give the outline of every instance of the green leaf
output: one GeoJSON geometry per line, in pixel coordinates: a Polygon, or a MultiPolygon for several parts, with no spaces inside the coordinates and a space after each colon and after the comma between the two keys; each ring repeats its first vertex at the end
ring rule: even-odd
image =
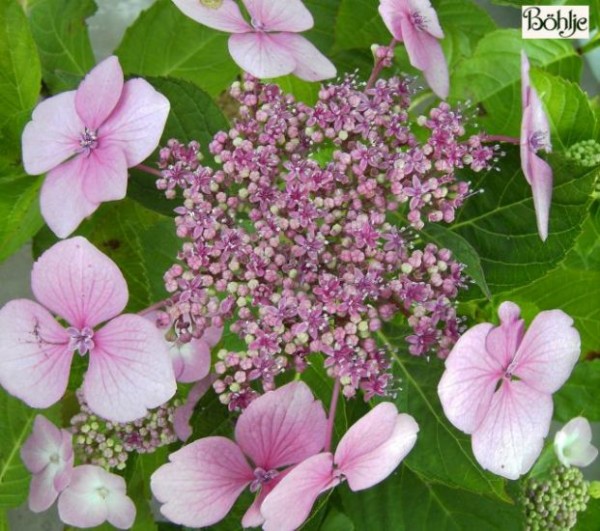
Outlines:
{"type": "Polygon", "coordinates": [[[541,277],[558,264],[573,246],[586,216],[591,190],[597,171],[574,167],[555,158],[550,161],[554,171],[554,185],[549,227],[549,236],[546,242],[542,242],[538,235],[530,187],[522,174],[517,148],[509,147],[507,156],[499,162],[500,172],[493,171],[474,175],[473,189],[483,189],[484,193],[471,197],[458,212],[456,221],[450,229],[466,239],[479,255],[487,283],[492,293],[497,294],[529,283],[541,277]]]}
{"type": "MultiPolygon", "coordinates": [[[[162,279],[166,270],[174,263],[181,244],[175,233],[175,226],[173,220],[146,209],[134,201],[127,199],[121,201],[105,203],[100,207],[93,217],[83,222],[76,233],[85,237],[118,265],[128,284],[129,296],[127,311],[135,312],[168,297],[162,279]]],[[[47,230],[42,230],[34,240],[34,254],[37,256],[56,242],[56,238],[47,230]]]]}
{"type": "Polygon", "coordinates": [[[378,3],[371,0],[341,0],[335,28],[335,51],[356,48],[364,48],[368,50],[372,44],[388,44],[391,40],[391,36],[379,14],[378,3]]]}
{"type": "Polygon", "coordinates": [[[30,476],[20,458],[20,450],[30,431],[36,412],[17,399],[2,391],[0,395],[0,436],[0,508],[18,507],[26,498],[30,476]]]}
{"type": "Polygon", "coordinates": [[[519,136],[521,113],[521,94],[520,81],[521,48],[524,48],[530,60],[531,65],[571,80],[578,81],[582,70],[582,61],[573,48],[572,44],[566,40],[522,40],[519,30],[501,29],[488,34],[480,40],[472,56],[459,64],[451,84],[451,98],[455,101],[464,101],[468,99],[473,104],[481,104],[484,114],[478,121],[488,133],[519,136]]]}
{"type": "Polygon", "coordinates": [[[410,414],[418,421],[420,430],[417,443],[403,463],[414,472],[432,482],[437,482],[455,488],[460,488],[500,500],[508,500],[504,487],[504,480],[483,470],[473,456],[470,437],[456,430],[447,420],[443,412],[437,393],[437,386],[443,371],[443,362],[437,359],[429,360],[397,354],[397,345],[404,342],[404,333],[399,337],[394,337],[394,330],[386,329],[386,335],[380,334],[380,338],[392,353],[396,368],[395,373],[401,381],[401,390],[396,401],[399,410],[410,414]]]}
{"type": "Polygon", "coordinates": [[[0,182],[0,218],[2,222],[0,226],[0,263],[18,250],[32,237],[37,233],[44,223],[39,210],[39,191],[44,177],[35,177],[19,175],[11,178],[3,178],[0,182]]]}
{"type": "Polygon", "coordinates": [[[356,493],[352,492],[345,486],[339,489],[343,502],[344,511],[353,521],[356,529],[375,531],[464,531],[468,530],[487,531],[521,530],[521,514],[519,508],[514,504],[499,502],[465,491],[430,482],[406,466],[402,466],[399,470],[382,483],[370,489],[356,493]]]}
{"type": "Polygon", "coordinates": [[[465,271],[473,280],[487,298],[491,298],[491,293],[486,281],[480,258],[475,250],[468,241],[463,238],[449,229],[439,224],[429,224],[420,232],[427,236],[428,240],[434,243],[440,247],[446,248],[452,251],[454,259],[466,265],[465,271]]]}
{"type": "Polygon", "coordinates": [[[93,0],[81,0],[74,2],[67,0],[38,0],[31,10],[30,17],[31,29],[39,51],[44,81],[53,93],[69,90],[76,88],[80,79],[94,66],[95,61],[85,20],[96,12],[96,6],[93,0]]]}
{"type": "Polygon", "coordinates": [[[355,531],[355,526],[351,519],[346,515],[342,513],[335,509],[331,509],[328,513],[320,528],[320,531],[355,531]]]}
{"type": "Polygon", "coordinates": [[[20,136],[24,125],[28,120],[32,109],[36,103],[40,89],[41,77],[41,68],[35,44],[25,15],[22,8],[16,0],[3,0],[0,4],[0,67],[0,139],[4,145],[0,148],[1,152],[7,152],[11,158],[18,159],[20,150],[20,136]]]}
{"type": "Polygon", "coordinates": [[[116,51],[126,74],[172,77],[187,80],[195,84],[214,97],[227,88],[239,73],[239,69],[229,55],[227,45],[228,35],[211,29],[192,20],[181,13],[171,0],[158,0],[155,4],[142,14],[127,31],[123,40],[116,51]]]}
{"type": "Polygon", "coordinates": [[[305,0],[304,3],[313,16],[315,23],[313,28],[304,34],[316,46],[325,54],[331,50],[335,41],[335,37],[333,29],[336,25],[336,21],[342,0],[305,0]]]}
{"type": "Polygon", "coordinates": [[[600,202],[597,201],[592,204],[589,214],[582,227],[581,235],[579,236],[573,249],[565,259],[563,265],[570,269],[584,269],[600,271],[600,202]]]}
{"type": "Polygon", "coordinates": [[[596,118],[586,94],[578,84],[533,68],[530,74],[532,82],[545,106],[550,124],[554,149],[564,149],[583,140],[591,139],[595,136],[596,124],[596,118]]]}
{"type": "Polygon", "coordinates": [[[132,498],[136,506],[136,518],[131,531],[155,531],[157,528],[151,507],[152,493],[150,487],[150,477],[159,467],[168,461],[169,452],[167,447],[163,447],[151,453],[143,454],[137,454],[135,457],[135,462],[131,476],[127,478],[128,495],[132,498]]]}
{"type": "Polygon", "coordinates": [[[571,528],[575,531],[594,531],[598,529],[598,522],[600,522],[600,499],[591,498],[588,503],[587,508],[584,512],[578,514],[577,522],[574,528],[571,528]]]}
{"type": "Polygon", "coordinates": [[[555,409],[554,414],[554,418],[562,422],[566,422],[577,416],[583,416],[593,422],[600,422],[600,402],[598,399],[598,393],[600,389],[600,359],[596,359],[592,361],[581,361],[575,367],[572,374],[565,384],[554,396],[555,409]]]}
{"type": "MultiPolygon", "coordinates": [[[[175,79],[159,78],[151,78],[147,80],[159,91],[168,98],[171,104],[171,108],[161,140],[161,145],[166,145],[169,139],[175,138],[184,143],[194,140],[200,142],[202,153],[210,163],[212,157],[208,150],[208,146],[216,132],[223,130],[227,131],[229,127],[227,119],[223,115],[221,111],[208,94],[190,82],[175,79]]],[[[166,199],[163,192],[156,189],[156,178],[138,170],[132,168],[128,188],[128,195],[148,208],[165,215],[172,216],[177,203],[166,199]]],[[[153,163],[159,161],[156,153],[153,163]]]]}

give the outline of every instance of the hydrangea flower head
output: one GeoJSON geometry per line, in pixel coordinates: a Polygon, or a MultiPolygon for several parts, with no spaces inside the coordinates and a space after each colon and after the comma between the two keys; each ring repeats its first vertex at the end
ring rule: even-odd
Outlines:
{"type": "Polygon", "coordinates": [[[135,519],[136,511],[134,503],[126,494],[126,484],[123,478],[115,474],[110,473],[98,466],[90,465],[77,466],[73,471],[71,480],[67,488],[61,493],[58,503],[59,518],[68,525],[84,528],[95,527],[107,521],[118,529],[129,529],[133,524],[135,519]]]}
{"type": "Polygon", "coordinates": [[[405,414],[399,414],[394,404],[387,402],[377,406],[352,426],[339,442],[335,455],[327,452],[310,457],[295,467],[280,481],[266,498],[261,507],[261,512],[265,520],[264,531],[292,531],[301,526],[308,516],[317,497],[324,492],[347,480],[351,490],[358,491],[369,488],[382,481],[389,476],[414,446],[419,428],[412,416],[405,414]]]}
{"type": "Polygon", "coordinates": [[[263,521],[260,512],[260,506],[264,498],[287,471],[282,469],[298,463],[320,451],[325,443],[326,427],[326,417],[321,403],[315,400],[309,388],[303,382],[293,382],[257,398],[240,416],[235,429],[235,442],[223,437],[209,437],[198,440],[170,455],[170,463],[159,468],[152,476],[151,487],[156,498],[163,503],[161,511],[170,521],[191,527],[204,527],[212,525],[225,517],[243,490],[249,486],[252,492],[261,491],[244,516],[242,523],[244,527],[260,525],[263,521]],[[248,457],[254,465],[249,464],[248,457]]]}
{"type": "Polygon", "coordinates": [[[271,0],[243,0],[251,19],[249,24],[243,17],[235,0],[224,0],[218,3],[194,0],[173,0],[179,9],[190,18],[209,27],[234,34],[229,38],[229,51],[235,62],[247,72],[258,78],[270,78],[293,74],[302,79],[310,81],[317,81],[333,77],[337,74],[334,66],[310,41],[298,34],[313,27],[314,22],[311,14],[300,0],[275,1],[271,0]]]}
{"type": "Polygon", "coordinates": [[[548,235],[548,228],[549,214],[552,195],[553,172],[549,164],[537,155],[537,151],[551,152],[552,148],[550,140],[550,130],[547,116],[535,88],[531,86],[529,74],[530,65],[526,54],[522,51],[521,58],[522,98],[523,112],[520,141],[521,159],[522,169],[527,182],[531,185],[539,235],[544,242],[548,235]]]}
{"type": "Polygon", "coordinates": [[[554,440],[554,446],[555,452],[560,462],[565,466],[570,466],[585,467],[591,464],[598,456],[598,449],[591,444],[592,438],[592,432],[590,424],[588,420],[582,417],[577,417],[572,419],[560,430],[556,434],[554,440]]]}
{"type": "Polygon", "coordinates": [[[72,444],[72,435],[66,430],[58,428],[43,416],[37,415],[35,419],[32,432],[21,449],[21,457],[26,467],[33,475],[30,485],[30,491],[28,501],[30,510],[37,513],[48,509],[70,482],[73,469],[74,456],[72,444]]]}
{"type": "Polygon", "coordinates": [[[101,417],[120,422],[126,422],[145,416],[147,409],[162,405],[175,393],[176,385],[168,352],[160,332],[145,317],[129,314],[120,315],[128,300],[127,284],[117,266],[83,237],[75,237],[58,243],[44,253],[34,265],[32,273],[32,291],[40,303],[22,299],[10,301],[0,311],[0,384],[10,393],[36,408],[48,407],[60,400],[66,390],[73,354],[89,355],[89,366],[83,385],[85,399],[91,409],[101,417]],[[52,314],[56,314],[67,323],[66,329],[57,322],[52,314]]]}
{"type": "Polygon", "coordinates": [[[553,409],[552,394],[560,388],[570,375],[580,353],[580,337],[570,317],[560,310],[545,311],[538,314],[526,332],[518,305],[505,301],[499,308],[500,325],[495,327],[490,323],[477,324],[462,335],[446,360],[446,368],[438,387],[439,396],[446,416],[459,430],[472,435],[472,446],[475,457],[483,468],[509,479],[517,479],[531,468],[542,449],[544,440],[549,430],[553,409]]]}
{"type": "Polygon", "coordinates": [[[47,174],[40,196],[41,212],[48,225],[58,237],[65,238],[75,230],[84,218],[93,213],[102,202],[123,199],[126,194],[128,174],[127,169],[140,163],[150,155],[157,145],[163,130],[170,107],[168,100],[141,78],[124,82],[122,70],[116,57],[112,56],[103,61],[90,71],[77,90],[62,93],[41,102],[33,112],[32,119],[25,127],[22,138],[23,164],[28,174],[47,174]]]}
{"type": "Polygon", "coordinates": [[[428,0],[380,0],[379,11],[387,27],[395,39],[404,43],[412,66],[422,71],[429,85],[437,96],[443,99],[447,98],[449,91],[449,80],[448,67],[439,40],[444,38],[444,34],[438,20],[437,14],[428,0]]]}

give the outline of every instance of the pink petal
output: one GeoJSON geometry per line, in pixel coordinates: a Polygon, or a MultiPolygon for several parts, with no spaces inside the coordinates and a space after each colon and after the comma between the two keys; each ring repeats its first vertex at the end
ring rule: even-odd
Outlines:
{"type": "Polygon", "coordinates": [[[292,469],[266,498],[261,506],[261,512],[265,520],[263,531],[292,531],[300,527],[309,515],[313,505],[319,494],[337,485],[340,480],[333,477],[333,456],[329,453],[321,453],[307,459],[292,469]]]}
{"type": "Polygon", "coordinates": [[[73,352],[68,348],[69,338],[67,333],[53,318],[45,308],[34,302],[22,299],[9,302],[0,311],[0,383],[7,391],[35,408],[45,408],[54,404],[63,396],[67,386],[73,352]]]}
{"type": "Polygon", "coordinates": [[[192,434],[192,429],[189,423],[193,414],[195,408],[199,401],[210,388],[215,378],[214,375],[210,375],[205,378],[197,382],[191,389],[188,394],[185,404],[175,409],[174,416],[174,429],[177,436],[181,441],[185,442],[192,434]]]}
{"type": "Polygon", "coordinates": [[[531,172],[530,177],[534,205],[538,230],[541,240],[546,241],[548,234],[549,214],[551,203],[553,184],[553,175],[552,168],[542,159],[530,152],[528,164],[531,172]]]}
{"type": "Polygon", "coordinates": [[[76,111],[88,129],[95,131],[106,120],[119,101],[123,87],[123,73],[117,57],[111,56],[101,62],[88,73],[77,89],[75,100],[76,111]]]}
{"type": "Polygon", "coordinates": [[[573,319],[560,310],[552,310],[539,313],[533,321],[526,333],[516,355],[517,364],[514,372],[525,383],[538,391],[549,394],[556,392],[569,377],[579,357],[581,345],[579,333],[573,326],[573,319]]]}
{"type": "Polygon", "coordinates": [[[520,309],[516,304],[507,301],[502,303],[498,311],[501,321],[500,326],[493,328],[488,334],[486,338],[485,344],[487,352],[504,367],[507,367],[512,361],[522,340],[524,333],[524,322],[520,317],[520,309]]]}
{"type": "Polygon", "coordinates": [[[210,369],[211,361],[210,348],[203,338],[201,339],[192,339],[190,342],[181,344],[176,343],[171,345],[170,352],[174,373],[177,381],[184,383],[193,383],[206,377],[210,369]]]}
{"type": "Polygon", "coordinates": [[[66,238],[78,227],[81,222],[98,208],[99,204],[89,200],[83,192],[83,184],[87,163],[84,156],[78,155],[50,171],[43,184],[40,196],[40,207],[43,218],[52,231],[60,238],[66,238]]]}
{"type": "Polygon", "coordinates": [[[393,36],[395,40],[402,42],[404,40],[402,32],[401,19],[409,15],[409,5],[404,0],[380,0],[379,12],[387,28],[393,36]]]}
{"type": "Polygon", "coordinates": [[[488,412],[497,381],[503,373],[503,367],[500,361],[490,355],[485,347],[488,334],[493,326],[488,323],[483,323],[473,327],[463,334],[453,348],[445,363],[446,369],[438,385],[438,394],[445,414],[452,424],[465,433],[473,433],[478,427],[488,412]]]}
{"type": "Polygon", "coordinates": [[[326,416],[320,401],[316,401],[307,385],[299,381],[287,384],[277,390],[266,393],[251,403],[238,420],[235,431],[236,440],[246,455],[252,459],[256,466],[269,470],[297,463],[318,452],[323,448],[326,432],[326,416]]]}
{"type": "Polygon", "coordinates": [[[194,442],[169,456],[170,462],[160,467],[151,477],[151,488],[154,495],[163,504],[160,510],[163,515],[173,522],[191,527],[203,527],[212,525],[224,518],[231,508],[242,491],[255,478],[238,445],[228,439],[221,437],[208,437],[194,442]]]}
{"type": "Polygon", "coordinates": [[[255,27],[260,27],[269,32],[302,32],[310,29],[314,26],[314,21],[310,11],[306,8],[301,0],[287,0],[283,2],[279,0],[242,0],[252,18],[255,27]]]}
{"type": "Polygon", "coordinates": [[[293,468],[293,466],[282,471],[274,478],[268,482],[263,484],[253,502],[244,515],[242,519],[242,527],[246,528],[249,527],[258,527],[262,525],[265,520],[261,512],[261,507],[266,497],[279,483],[293,468]]]}
{"type": "Polygon", "coordinates": [[[544,438],[549,430],[553,407],[551,395],[538,392],[522,381],[509,381],[504,380],[499,390],[495,393],[488,412],[482,423],[473,434],[472,439],[473,452],[478,462],[483,468],[503,477],[514,480],[529,471],[540,454],[543,447],[544,438]]]}
{"type": "Polygon", "coordinates": [[[425,31],[437,39],[444,39],[444,34],[439,22],[437,13],[428,0],[407,0],[408,8],[409,12],[417,14],[422,17],[425,31]]]}
{"type": "Polygon", "coordinates": [[[170,109],[170,102],[143,79],[134,79],[125,83],[119,102],[115,109],[99,130],[98,135],[100,146],[117,145],[125,154],[128,167],[132,167],[140,163],[150,156],[160,141],[170,109]]]}
{"type": "Polygon", "coordinates": [[[223,0],[222,4],[217,8],[206,7],[198,0],[173,0],[174,4],[187,16],[200,23],[211,28],[230,33],[244,33],[253,30],[244,19],[237,4],[234,0],[223,0]]]}
{"type": "Polygon", "coordinates": [[[334,461],[340,471],[347,480],[351,489],[355,491],[366,489],[382,481],[394,471],[404,457],[408,454],[415,444],[419,427],[413,418],[406,414],[399,414],[395,405],[389,402],[379,404],[350,428],[342,438],[335,453],[334,461]]]}
{"type": "Polygon", "coordinates": [[[81,148],[79,141],[85,126],[75,111],[75,91],[69,91],[44,100],[33,111],[32,119],[25,127],[22,137],[22,154],[23,162],[26,172],[33,175],[45,173],[63,162],[78,152],[81,148]]]}
{"type": "Polygon", "coordinates": [[[257,32],[232,35],[229,39],[229,52],[236,63],[247,72],[258,78],[272,78],[286,75],[292,73],[296,67],[296,61],[286,46],[282,46],[277,40],[275,35],[257,32]]]}
{"type": "Polygon", "coordinates": [[[49,466],[40,473],[32,476],[29,489],[28,506],[31,511],[35,513],[39,513],[45,511],[53,505],[59,495],[59,491],[54,487],[54,480],[55,474],[53,468],[49,466]]]}
{"type": "Polygon", "coordinates": [[[521,52],[521,86],[522,104],[524,109],[529,105],[530,83],[530,78],[529,74],[530,70],[530,64],[527,55],[523,49],[521,52]]]}
{"type": "Polygon", "coordinates": [[[83,384],[85,398],[91,410],[106,419],[119,422],[128,422],[145,416],[148,409],[157,407],[168,401],[176,392],[176,385],[169,356],[161,333],[152,323],[140,316],[127,314],[117,317],[108,323],[94,335],[95,348],[90,352],[90,365],[83,384]]]}
{"type": "Polygon", "coordinates": [[[121,529],[126,529],[132,526],[135,519],[135,507],[132,501],[125,495],[126,487],[123,477],[112,474],[97,466],[89,465],[83,465],[75,468],[71,482],[65,491],[60,495],[58,504],[59,516],[64,523],[79,527],[94,527],[108,520],[114,526],[121,529]]]}
{"type": "Polygon", "coordinates": [[[281,33],[283,34],[272,35],[272,39],[278,43],[282,48],[286,46],[297,64],[292,73],[302,79],[309,81],[318,81],[336,76],[336,69],[332,62],[326,57],[309,41],[300,35],[292,33],[281,33]]]}
{"type": "Polygon", "coordinates": [[[32,289],[37,299],[49,309],[65,319],[68,323],[77,328],[92,327],[119,314],[126,305],[128,294],[126,282],[116,264],[101,252],[83,237],[75,237],[56,244],[45,252],[34,265],[32,275],[32,289]]]}
{"type": "Polygon", "coordinates": [[[221,339],[223,332],[223,328],[221,327],[211,326],[205,330],[202,336],[202,339],[207,342],[208,346],[211,348],[218,344],[221,339]]]}
{"type": "Polygon", "coordinates": [[[403,41],[407,50],[410,62],[415,68],[423,71],[426,79],[431,88],[439,97],[443,99],[447,98],[449,90],[449,77],[447,63],[440,44],[436,38],[425,32],[416,29],[407,17],[403,16],[399,19],[402,30],[403,41]]]}
{"type": "Polygon", "coordinates": [[[127,161],[124,152],[120,147],[111,145],[97,147],[86,157],[82,157],[82,179],[84,196],[92,203],[98,203],[123,199],[126,195],[128,178],[127,161]]]}

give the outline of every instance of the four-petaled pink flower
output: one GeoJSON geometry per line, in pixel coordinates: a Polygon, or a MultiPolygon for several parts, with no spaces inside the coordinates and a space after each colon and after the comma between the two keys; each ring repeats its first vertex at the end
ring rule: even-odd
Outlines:
{"type": "Polygon", "coordinates": [[[523,113],[521,126],[520,147],[522,169],[527,182],[531,185],[539,235],[543,241],[547,240],[549,215],[552,195],[553,173],[550,165],[536,154],[540,149],[548,153],[552,150],[550,138],[550,130],[547,117],[536,90],[530,84],[529,70],[530,66],[526,53],[522,50],[521,57],[521,72],[523,113]]]}
{"type": "Polygon", "coordinates": [[[257,526],[264,522],[259,509],[264,498],[289,470],[284,468],[304,460],[320,451],[324,445],[326,433],[326,416],[321,403],[315,400],[309,388],[303,382],[294,382],[260,396],[248,406],[240,416],[235,429],[235,442],[223,437],[210,437],[198,440],[170,455],[170,462],[157,470],[151,478],[151,488],[156,498],[163,503],[161,511],[170,521],[191,527],[204,527],[212,525],[224,518],[242,491],[249,485],[252,492],[260,491],[255,500],[242,519],[243,527],[257,526]]]}
{"type": "Polygon", "coordinates": [[[358,491],[369,488],[382,481],[390,475],[414,446],[419,428],[412,416],[405,414],[399,414],[394,404],[388,402],[380,404],[354,424],[341,439],[334,454],[327,452],[314,455],[293,468],[275,487],[267,496],[261,507],[261,513],[265,520],[263,527],[264,531],[291,531],[300,527],[309,515],[315,501],[320,494],[340,484],[343,480],[347,480],[351,490],[358,491]]]}
{"type": "Polygon", "coordinates": [[[459,430],[472,435],[472,446],[475,457],[483,468],[509,479],[516,479],[530,470],[543,448],[543,442],[549,430],[553,409],[552,394],[560,388],[570,375],[580,353],[580,338],[571,318],[560,310],[545,311],[538,314],[526,332],[519,307],[511,302],[503,302],[499,309],[500,325],[495,327],[490,323],[481,323],[471,328],[459,339],[446,360],[446,368],[438,387],[439,396],[446,416],[459,430]]]}
{"type": "Polygon", "coordinates": [[[37,415],[35,419],[32,432],[21,449],[21,457],[26,467],[33,475],[30,485],[30,491],[28,501],[30,510],[37,513],[47,510],[56,500],[60,492],[64,490],[71,480],[74,458],[71,433],[66,430],[58,428],[43,416],[37,415]]]}
{"type": "Polygon", "coordinates": [[[93,213],[101,202],[123,199],[126,194],[128,169],[140,163],[150,155],[159,142],[170,108],[169,101],[143,79],[134,79],[124,83],[123,74],[117,58],[113,56],[98,64],[84,79],[77,90],[59,94],[40,103],[33,112],[32,119],[25,127],[22,138],[23,163],[27,173],[36,175],[48,172],[40,196],[41,212],[48,225],[58,237],[65,238],[75,230],[84,218],[93,213]]]}
{"type": "Polygon", "coordinates": [[[404,43],[412,66],[423,72],[424,76],[434,93],[443,99],[447,98],[449,91],[449,76],[447,63],[438,39],[443,39],[444,35],[436,13],[428,0],[380,0],[379,10],[385,24],[396,40],[404,43]]]}
{"type": "Polygon", "coordinates": [[[107,521],[118,529],[129,529],[135,521],[136,511],[134,503],[126,494],[126,484],[123,478],[115,474],[110,473],[98,466],[92,465],[82,465],[73,469],[70,483],[61,494],[58,501],[58,508],[60,519],[68,525],[83,528],[95,527],[107,521]]]}
{"type": "Polygon", "coordinates": [[[128,314],[120,315],[128,300],[127,284],[117,266],[84,238],[76,237],[58,243],[43,254],[34,265],[32,273],[32,291],[40,303],[22,299],[10,301],[0,311],[0,384],[10,393],[36,408],[46,408],[60,400],[66,390],[73,353],[89,354],[89,366],[83,385],[85,399],[91,409],[103,418],[119,422],[128,422],[144,416],[149,408],[158,407],[172,397],[177,388],[169,355],[160,331],[150,322],[141,316],[128,314]],[[63,329],[50,312],[57,314],[69,326],[63,329]],[[100,323],[106,323],[99,329],[95,329],[100,323]]]}
{"type": "Polygon", "coordinates": [[[236,63],[247,72],[258,78],[270,78],[293,74],[302,79],[310,81],[318,81],[336,76],[336,68],[311,42],[297,33],[313,28],[314,22],[313,17],[300,0],[242,0],[251,18],[250,25],[243,17],[238,6],[234,0],[223,0],[218,7],[213,7],[200,0],[172,0],[185,15],[196,21],[212,28],[234,34],[229,39],[229,52],[236,63]]]}

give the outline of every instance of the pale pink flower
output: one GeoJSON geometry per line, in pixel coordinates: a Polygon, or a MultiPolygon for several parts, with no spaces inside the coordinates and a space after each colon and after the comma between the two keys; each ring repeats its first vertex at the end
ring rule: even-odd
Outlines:
{"type": "Polygon", "coordinates": [[[59,518],[67,525],[84,528],[95,527],[107,521],[118,529],[128,529],[133,525],[136,514],[136,509],[134,503],[126,494],[126,484],[123,478],[115,474],[110,473],[98,466],[92,465],[82,465],[73,469],[71,481],[68,486],[61,494],[58,501],[59,518]]]}
{"type": "Polygon", "coordinates": [[[264,531],[291,531],[300,527],[309,515],[313,505],[319,495],[347,480],[351,490],[358,491],[369,488],[382,481],[390,475],[414,446],[419,428],[416,422],[410,415],[398,413],[395,405],[389,402],[379,404],[350,428],[340,441],[334,454],[327,452],[310,457],[292,469],[275,487],[267,496],[260,509],[265,521],[263,527],[264,531]]]}
{"type": "Polygon", "coordinates": [[[64,429],[60,429],[41,415],[37,415],[35,419],[32,432],[21,449],[21,457],[26,467],[33,475],[30,485],[30,489],[28,501],[30,510],[37,513],[47,510],[56,500],[60,492],[64,490],[69,483],[72,475],[74,458],[71,433],[64,429]]]}
{"type": "Polygon", "coordinates": [[[336,76],[336,68],[310,41],[298,34],[313,27],[314,23],[313,17],[300,0],[242,0],[251,18],[250,25],[243,17],[238,6],[234,0],[224,0],[216,7],[211,7],[212,2],[193,0],[172,0],[185,15],[196,21],[209,27],[233,34],[229,39],[229,52],[236,63],[247,72],[258,78],[271,78],[287,75],[291,73],[304,80],[316,81],[336,76]]]}
{"type": "Polygon", "coordinates": [[[552,151],[549,123],[545,112],[536,90],[530,85],[529,71],[530,65],[526,54],[522,50],[521,57],[521,72],[523,113],[521,127],[520,146],[522,170],[528,183],[531,185],[539,235],[543,241],[547,240],[549,216],[552,195],[553,173],[548,163],[538,156],[537,152],[542,150],[548,153],[552,151]]]}
{"type": "Polygon", "coordinates": [[[472,434],[472,446],[475,457],[483,468],[509,479],[516,479],[530,470],[542,450],[544,440],[549,430],[553,408],[552,396],[566,381],[579,357],[580,349],[580,337],[570,317],[560,310],[545,311],[538,314],[526,332],[519,307],[511,302],[503,302],[498,311],[501,323],[496,327],[489,323],[478,324],[463,334],[446,359],[446,369],[439,383],[438,392],[445,413],[452,424],[465,433],[472,434]]]}
{"type": "Polygon", "coordinates": [[[119,422],[127,422],[145,416],[148,408],[158,407],[172,397],[176,390],[172,366],[160,331],[142,316],[128,314],[120,315],[128,300],[127,284],[117,266],[83,237],[75,237],[56,244],[42,255],[34,265],[32,273],[32,290],[39,303],[22,299],[10,301],[0,311],[0,385],[35,409],[48,407],[60,400],[66,390],[73,353],[89,354],[89,365],[83,384],[85,400],[93,411],[103,418],[119,422]],[[68,324],[63,328],[50,312],[55,313],[68,324]]]}
{"type": "Polygon", "coordinates": [[[592,431],[589,421],[583,417],[577,417],[572,419],[560,430],[556,434],[554,440],[554,446],[555,452],[560,462],[565,466],[587,467],[598,457],[598,449],[591,444],[592,438],[592,431]]]}
{"type": "Polygon", "coordinates": [[[321,403],[315,400],[309,388],[303,382],[294,382],[260,396],[242,412],[235,429],[235,442],[223,437],[209,437],[195,441],[169,456],[171,462],[157,469],[151,479],[151,488],[156,498],[162,503],[161,513],[173,522],[191,527],[204,527],[212,525],[224,518],[242,491],[249,486],[252,492],[260,491],[254,502],[243,517],[242,523],[243,527],[258,526],[263,522],[260,512],[260,506],[264,498],[289,469],[284,469],[317,453],[323,448],[326,432],[326,417],[321,403]]]}
{"type": "Polygon", "coordinates": [[[22,135],[23,164],[27,173],[36,175],[48,172],[40,196],[41,212],[49,227],[61,238],[66,237],[76,229],[83,219],[93,213],[102,202],[122,199],[126,196],[128,169],[140,163],[151,154],[159,142],[170,108],[169,101],[143,79],[134,79],[124,83],[123,74],[117,58],[113,56],[106,59],[90,71],[77,90],[62,93],[41,102],[36,108],[22,135]]]}
{"type": "Polygon", "coordinates": [[[403,42],[406,48],[411,65],[423,72],[424,76],[434,93],[443,99],[447,98],[449,91],[449,79],[448,66],[438,39],[444,39],[444,34],[439,22],[436,12],[428,0],[380,0],[379,11],[388,29],[396,40],[403,42]]]}

